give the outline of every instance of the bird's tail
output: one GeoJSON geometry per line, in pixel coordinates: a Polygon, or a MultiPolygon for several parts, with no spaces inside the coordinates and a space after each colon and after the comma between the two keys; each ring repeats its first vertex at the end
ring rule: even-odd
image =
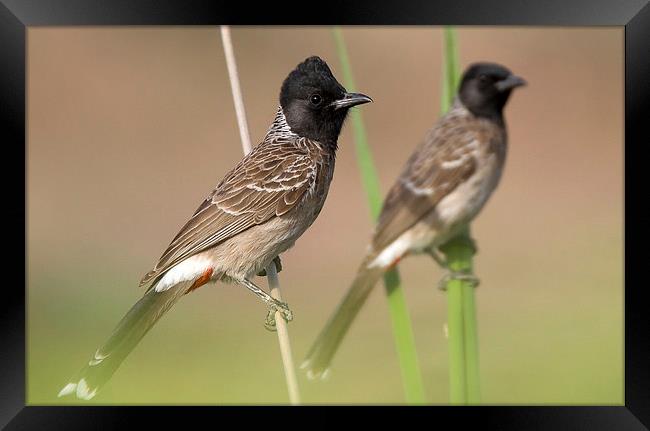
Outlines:
{"type": "Polygon", "coordinates": [[[352,284],[347,293],[330,319],[312,346],[301,368],[306,369],[309,378],[323,378],[328,370],[333,357],[353,321],[375,285],[386,269],[380,266],[368,267],[374,255],[369,255],[362,263],[352,284]]]}
{"type": "Polygon", "coordinates": [[[189,290],[191,283],[185,282],[162,292],[157,292],[153,289],[149,290],[127,313],[118,324],[108,340],[98,349],[90,360],[71,380],[59,393],[59,397],[72,395],[78,398],[88,400],[94,397],[99,389],[107,382],[126,357],[163,314],[189,290]]]}

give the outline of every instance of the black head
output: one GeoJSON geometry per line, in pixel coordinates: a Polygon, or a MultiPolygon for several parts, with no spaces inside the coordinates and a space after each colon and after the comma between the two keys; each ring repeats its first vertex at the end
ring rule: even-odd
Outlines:
{"type": "Polygon", "coordinates": [[[287,121],[293,132],[299,135],[325,143],[336,144],[337,139],[348,111],[350,107],[373,101],[369,97],[359,93],[347,93],[346,89],[336,80],[327,64],[317,56],[311,56],[301,63],[290,73],[283,83],[280,94],[280,103],[287,121]]]}
{"type": "Polygon", "coordinates": [[[521,78],[512,74],[508,69],[500,65],[492,63],[476,63],[469,66],[463,75],[459,90],[459,97],[464,106],[476,115],[494,118],[501,118],[503,109],[510,95],[512,89],[527,83],[521,78]]]}

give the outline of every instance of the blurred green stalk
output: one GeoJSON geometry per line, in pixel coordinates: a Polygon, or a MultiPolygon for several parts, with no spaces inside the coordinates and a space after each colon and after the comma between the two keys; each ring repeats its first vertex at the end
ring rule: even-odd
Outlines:
{"type": "MultiPolygon", "coordinates": [[[[480,403],[480,382],[478,356],[478,342],[475,303],[474,286],[468,281],[451,279],[447,283],[446,287],[448,303],[448,332],[450,363],[449,367],[450,377],[450,403],[455,404],[480,403]]],[[[460,77],[456,31],[451,27],[445,27],[444,32],[445,47],[441,104],[441,109],[443,114],[450,108],[458,88],[460,77]]],[[[470,238],[469,227],[443,246],[441,250],[445,256],[450,271],[473,274],[473,264],[472,259],[475,251],[470,238]]]]}
{"type": "Polygon", "coordinates": [[[457,39],[454,27],[444,27],[444,37],[445,51],[444,56],[442,89],[441,104],[441,114],[447,113],[452,104],[459,84],[460,76],[460,68],[458,58],[457,39]]]}
{"type": "MultiPolygon", "coordinates": [[[[417,355],[411,322],[403,291],[401,287],[399,273],[394,269],[387,272],[384,276],[384,283],[387,295],[393,331],[407,402],[412,403],[425,403],[425,395],[417,355]]],[[[380,213],[382,205],[382,197],[377,173],[367,141],[367,137],[361,115],[358,110],[351,110],[350,117],[352,123],[358,163],[372,218],[376,221],[380,213]]],[[[333,33],[339,58],[342,68],[345,88],[352,92],[356,91],[343,34],[339,27],[333,27],[333,33]]]]}

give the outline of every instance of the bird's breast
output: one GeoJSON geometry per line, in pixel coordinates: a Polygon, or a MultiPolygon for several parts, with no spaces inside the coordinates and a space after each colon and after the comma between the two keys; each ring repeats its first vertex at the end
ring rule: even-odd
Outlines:
{"type": "Polygon", "coordinates": [[[437,204],[432,217],[442,232],[460,224],[469,223],[480,211],[498,184],[500,177],[502,165],[500,158],[497,154],[487,153],[479,163],[475,173],[446,196],[437,204]]]}
{"type": "Polygon", "coordinates": [[[234,278],[253,275],[269,264],[272,259],[294,246],[295,243],[316,220],[325,202],[333,174],[333,163],[319,163],[315,179],[312,185],[291,210],[280,216],[273,218],[261,225],[256,226],[237,236],[236,241],[228,241],[219,247],[220,259],[232,262],[226,274],[234,278]],[[246,265],[238,265],[237,262],[246,262],[246,265]]]}
{"type": "Polygon", "coordinates": [[[335,162],[334,157],[320,157],[317,164],[316,178],[309,190],[304,196],[304,200],[301,206],[301,212],[308,214],[311,219],[310,224],[314,222],[322,209],[326,200],[333,177],[335,162]]]}

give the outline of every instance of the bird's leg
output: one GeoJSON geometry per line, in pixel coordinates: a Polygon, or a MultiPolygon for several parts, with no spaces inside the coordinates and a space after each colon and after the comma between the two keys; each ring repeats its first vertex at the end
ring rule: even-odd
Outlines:
{"type": "MultiPolygon", "coordinates": [[[[480,284],[480,280],[474,275],[467,270],[455,271],[450,268],[447,260],[440,256],[435,248],[431,247],[427,251],[430,256],[444,269],[448,271],[438,283],[438,289],[445,291],[449,281],[454,280],[468,281],[475,289],[480,284]]],[[[469,245],[475,254],[477,249],[475,243],[471,238],[467,238],[469,242],[467,245],[469,245]]]]}
{"type": "Polygon", "coordinates": [[[439,266],[445,269],[448,269],[448,265],[445,259],[438,254],[437,250],[433,247],[432,247],[427,250],[428,254],[437,262],[439,266]]]}
{"type": "MultiPolygon", "coordinates": [[[[281,260],[279,256],[276,256],[273,260],[274,263],[276,267],[276,272],[279,273],[282,271],[282,265],[281,260]]],[[[256,274],[259,276],[265,276],[267,275],[266,271],[266,267],[256,274]]]]}
{"type": "Polygon", "coordinates": [[[275,312],[279,311],[287,322],[293,321],[293,314],[286,303],[277,300],[264,291],[249,280],[245,278],[241,280],[236,280],[239,282],[265,302],[270,308],[265,321],[265,327],[270,330],[275,330],[275,312]]]}

